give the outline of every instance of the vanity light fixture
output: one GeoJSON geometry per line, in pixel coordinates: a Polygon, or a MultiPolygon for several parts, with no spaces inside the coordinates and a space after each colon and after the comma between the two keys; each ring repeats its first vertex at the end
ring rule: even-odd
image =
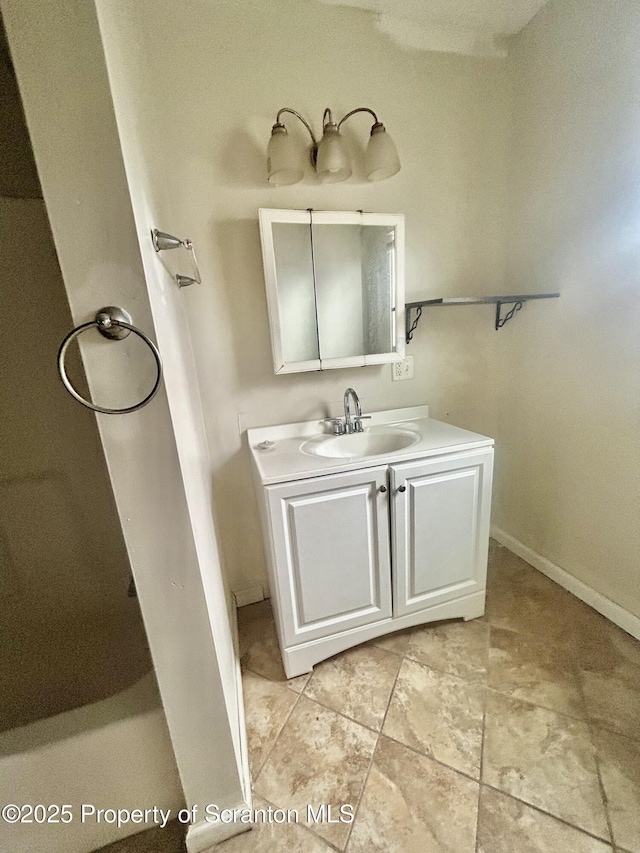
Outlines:
{"type": "Polygon", "coordinates": [[[304,173],[304,161],[297,143],[288,133],[286,126],[280,120],[283,113],[289,113],[297,117],[307,129],[312,139],[312,145],[310,153],[311,162],[321,183],[331,183],[343,181],[349,178],[352,172],[350,161],[339,128],[349,118],[359,112],[369,113],[374,119],[365,155],[365,173],[369,181],[380,181],[395,175],[401,167],[396,147],[384,126],[370,108],[359,107],[349,112],[337,123],[333,121],[331,109],[325,109],[323,117],[323,135],[318,143],[309,123],[296,110],[286,107],[278,111],[267,150],[268,181],[274,186],[290,185],[301,180],[304,173]]]}

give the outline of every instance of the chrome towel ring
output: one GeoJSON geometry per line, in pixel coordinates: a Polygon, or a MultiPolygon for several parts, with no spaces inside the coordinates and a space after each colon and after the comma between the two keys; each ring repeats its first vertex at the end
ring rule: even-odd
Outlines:
{"type": "Polygon", "coordinates": [[[162,361],[158,349],[148,336],[131,324],[131,318],[129,314],[116,306],[107,306],[98,312],[94,320],[83,324],[72,330],[63,340],[58,353],[57,365],[60,377],[66,389],[73,398],[86,407],[97,412],[107,414],[124,414],[134,412],[148,404],[158,391],[162,378],[162,361]],[[86,400],[79,394],[72,385],[67,375],[64,362],[67,350],[72,341],[84,331],[95,326],[102,335],[112,340],[122,340],[132,332],[137,335],[149,346],[155,359],[157,370],[157,376],[151,392],[140,402],[129,407],[118,409],[103,407],[86,400]]]}

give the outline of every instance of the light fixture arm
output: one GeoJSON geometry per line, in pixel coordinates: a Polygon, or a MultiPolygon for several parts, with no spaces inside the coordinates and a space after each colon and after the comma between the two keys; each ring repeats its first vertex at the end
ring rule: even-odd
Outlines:
{"type": "Polygon", "coordinates": [[[369,114],[373,119],[364,159],[366,178],[371,181],[383,180],[396,174],[401,168],[397,151],[391,138],[373,110],[367,107],[360,106],[350,111],[337,124],[333,117],[331,109],[327,108],[323,112],[322,137],[317,139],[308,121],[297,111],[286,106],[278,110],[267,149],[267,170],[269,183],[275,186],[284,186],[298,182],[304,176],[304,168],[300,156],[300,147],[296,139],[289,136],[286,126],[281,120],[283,115],[288,113],[299,119],[309,133],[312,143],[309,153],[311,163],[321,183],[334,183],[346,180],[351,176],[352,170],[348,151],[340,132],[341,125],[356,113],[363,112],[369,114]]]}
{"type": "MultiPolygon", "coordinates": [[[[291,108],[285,107],[279,110],[276,117],[276,124],[282,124],[280,118],[283,113],[288,113],[297,117],[304,124],[311,137],[315,147],[318,143],[311,127],[301,114],[291,108]]],[[[345,115],[337,125],[338,129],[350,117],[359,112],[368,112],[373,118],[375,123],[379,123],[376,113],[368,107],[358,107],[345,115]]],[[[325,108],[323,115],[323,127],[333,123],[332,113],[330,108],[325,108]]]]}
{"type": "Polygon", "coordinates": [[[309,124],[304,118],[303,116],[296,111],[290,108],[285,107],[280,109],[277,114],[276,119],[276,125],[281,124],[280,117],[282,113],[289,113],[297,117],[301,121],[308,131],[311,137],[313,142],[314,148],[317,148],[318,143],[312,129],[309,124]]]}
{"type": "Polygon", "coordinates": [[[353,115],[359,112],[366,112],[370,114],[373,118],[375,123],[378,124],[379,122],[377,116],[374,111],[369,108],[363,107],[358,107],[345,115],[338,124],[338,130],[344,122],[353,115]]]}

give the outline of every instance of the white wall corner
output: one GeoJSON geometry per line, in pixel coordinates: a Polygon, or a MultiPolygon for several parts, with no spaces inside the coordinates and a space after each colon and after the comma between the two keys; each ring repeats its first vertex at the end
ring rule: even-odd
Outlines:
{"type": "Polygon", "coordinates": [[[501,529],[492,525],[491,530],[492,537],[519,557],[584,602],[635,638],[640,640],[640,618],[625,609],[571,574],[567,571],[532,549],[501,529]]]}
{"type": "Polygon", "coordinates": [[[251,586],[236,590],[233,593],[236,605],[237,608],[241,607],[264,600],[265,596],[263,585],[253,585],[251,586]]]}
{"type": "MultiPolygon", "coordinates": [[[[251,824],[234,821],[228,823],[220,821],[212,822],[203,819],[189,826],[186,838],[187,853],[208,853],[217,845],[228,839],[251,829],[251,824]]],[[[236,810],[247,810],[251,808],[250,803],[242,801],[229,809],[236,810]]]]}
{"type": "Polygon", "coordinates": [[[376,20],[376,28],[394,42],[400,49],[440,52],[487,58],[506,58],[508,54],[506,38],[489,32],[483,32],[469,29],[438,26],[394,15],[380,14],[376,20]]]}
{"type": "Polygon", "coordinates": [[[249,761],[248,739],[244,701],[240,645],[237,614],[237,607],[230,615],[230,623],[235,656],[235,682],[237,697],[237,705],[239,738],[240,760],[242,768],[242,782],[243,796],[246,801],[251,803],[252,799],[251,782],[251,775],[249,761]]]}

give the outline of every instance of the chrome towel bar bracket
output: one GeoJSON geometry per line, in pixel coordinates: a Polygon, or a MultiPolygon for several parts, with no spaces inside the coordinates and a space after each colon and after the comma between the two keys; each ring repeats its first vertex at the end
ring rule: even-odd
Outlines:
{"type": "Polygon", "coordinates": [[[148,404],[158,391],[162,378],[162,362],[160,354],[157,348],[147,335],[132,325],[130,315],[117,306],[107,306],[98,312],[94,320],[83,324],[72,330],[62,341],[58,354],[57,364],[60,377],[66,389],[73,398],[86,407],[96,412],[107,414],[124,414],[134,412],[148,404]],[[69,346],[84,330],[96,327],[101,334],[111,340],[121,340],[127,337],[132,332],[138,336],[150,347],[156,363],[157,375],[152,390],[143,400],[136,404],[122,409],[116,409],[99,406],[83,398],[75,389],[68,378],[65,367],[65,357],[69,346]]]}
{"type": "Polygon", "coordinates": [[[179,288],[185,287],[194,284],[201,284],[201,276],[193,244],[191,240],[187,239],[182,239],[156,229],[152,229],[151,236],[154,248],[157,253],[162,251],[180,248],[184,248],[191,253],[193,269],[195,277],[186,276],[178,273],[175,278],[179,288]]]}

